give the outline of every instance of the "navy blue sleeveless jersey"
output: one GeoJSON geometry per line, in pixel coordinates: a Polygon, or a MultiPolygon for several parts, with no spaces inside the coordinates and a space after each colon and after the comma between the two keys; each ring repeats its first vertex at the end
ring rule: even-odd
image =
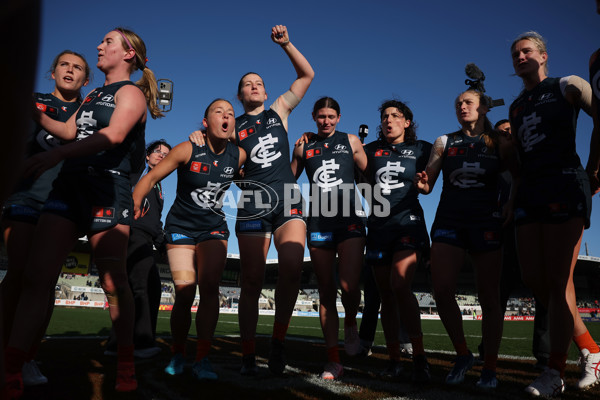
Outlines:
{"type": "MultiPolygon", "coordinates": [[[[402,211],[420,206],[418,199],[418,192],[414,185],[414,177],[416,173],[424,170],[429,159],[432,145],[427,142],[419,140],[412,144],[403,143],[391,144],[384,140],[379,139],[366,145],[364,149],[368,158],[368,179],[374,185],[376,190],[380,190],[381,196],[389,202],[390,216],[377,215],[371,211],[369,217],[369,227],[390,223],[396,216],[400,216],[402,211]]],[[[373,196],[373,202],[371,209],[380,205],[376,203],[377,197],[373,196]]]]}
{"type": "Polygon", "coordinates": [[[498,179],[501,168],[498,147],[487,148],[483,136],[471,137],[460,131],[446,135],[446,143],[443,154],[442,168],[443,178],[443,187],[436,215],[436,220],[455,221],[463,226],[472,226],[492,217],[499,218],[498,192],[498,179]]]}
{"type": "Polygon", "coordinates": [[[356,193],[354,183],[354,161],[352,148],[349,141],[348,134],[341,132],[334,132],[332,136],[326,138],[315,135],[304,145],[302,157],[307,176],[310,183],[310,195],[311,199],[309,213],[310,218],[322,217],[330,210],[334,210],[336,219],[342,219],[346,217],[364,217],[364,212],[359,201],[356,201],[356,193]]]}
{"type": "MultiPolygon", "coordinates": [[[[137,123],[122,143],[112,148],[100,152],[95,155],[65,160],[63,171],[68,172],[75,172],[79,171],[86,172],[106,173],[127,178],[131,172],[138,172],[143,171],[145,151],[145,123],[137,123]]],[[[115,95],[120,88],[127,85],[136,85],[130,81],[121,81],[105,86],[96,89],[85,98],[77,114],[77,140],[82,140],[108,126],[115,108],[115,95]]]]}
{"type": "MultiPolygon", "coordinates": [[[[264,197],[260,200],[263,204],[270,203],[274,209],[277,202],[284,198],[284,185],[289,184],[295,184],[296,180],[291,170],[288,136],[280,117],[274,110],[268,109],[257,115],[251,115],[245,114],[236,118],[237,144],[246,151],[247,157],[244,167],[244,180],[256,181],[269,186],[271,190],[275,192],[277,196],[264,197]]],[[[247,201],[245,207],[253,207],[247,201]]],[[[249,189],[256,188],[252,184],[249,189]]],[[[252,196],[248,198],[256,198],[252,196]]]]}
{"type": "Polygon", "coordinates": [[[208,146],[199,147],[193,143],[192,156],[188,162],[177,169],[178,180],[175,200],[166,218],[165,230],[174,231],[180,228],[190,231],[209,231],[225,222],[225,216],[220,205],[220,201],[232,182],[235,173],[239,167],[239,148],[228,141],[225,151],[218,155],[212,152],[208,146]]]}
{"type": "Polygon", "coordinates": [[[547,78],[531,90],[524,90],[516,100],[510,106],[510,117],[512,129],[518,143],[518,148],[522,166],[522,174],[523,184],[545,177],[555,177],[562,174],[565,169],[577,169],[581,164],[575,148],[575,138],[576,122],[579,110],[565,99],[560,89],[560,78],[547,78]]]}
{"type": "MultiPolygon", "coordinates": [[[[61,162],[45,172],[36,180],[29,178],[22,179],[17,185],[14,194],[7,200],[7,204],[14,202],[29,206],[34,207],[36,203],[41,207],[46,199],[52,187],[52,183],[56,177],[63,163],[61,162]]],[[[77,110],[81,103],[80,101],[72,102],[65,102],[50,94],[34,93],[33,97],[36,108],[55,120],[62,122],[66,122],[77,110]]],[[[63,141],[51,135],[47,132],[38,124],[34,122],[32,131],[27,146],[27,157],[32,156],[39,153],[50,150],[63,144],[63,141]]]]}
{"type": "Polygon", "coordinates": [[[513,133],[516,137],[522,166],[521,170],[522,178],[516,197],[515,216],[517,224],[527,222],[531,216],[539,214],[549,220],[560,221],[571,216],[583,216],[586,220],[586,228],[589,224],[589,214],[591,210],[591,201],[588,178],[576,152],[576,123],[579,109],[568,102],[562,94],[561,85],[567,84],[567,78],[547,78],[531,90],[524,90],[510,106],[510,117],[513,133]]]}

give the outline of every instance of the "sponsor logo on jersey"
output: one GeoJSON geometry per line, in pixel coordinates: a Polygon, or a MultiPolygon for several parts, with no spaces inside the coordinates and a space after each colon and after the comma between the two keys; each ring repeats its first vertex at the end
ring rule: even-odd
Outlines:
{"type": "Polygon", "coordinates": [[[378,149],[375,153],[375,157],[387,157],[391,156],[391,151],[382,149],[378,149]]]}
{"type": "Polygon", "coordinates": [[[295,208],[294,209],[290,209],[289,214],[290,215],[302,215],[302,210],[295,208]]]}
{"type": "Polygon", "coordinates": [[[421,217],[417,215],[412,215],[412,213],[409,217],[410,220],[413,221],[420,221],[421,219],[421,217]]]}
{"type": "Polygon", "coordinates": [[[243,221],[239,222],[239,231],[243,232],[246,231],[261,231],[262,229],[262,221],[258,220],[253,220],[255,221],[243,221]]]}
{"type": "Polygon", "coordinates": [[[337,186],[344,181],[340,178],[336,178],[335,171],[339,170],[340,164],[335,163],[335,158],[330,160],[323,160],[321,166],[317,168],[313,176],[313,182],[323,189],[323,192],[327,192],[331,191],[333,187],[337,186]]]}
{"type": "Polygon", "coordinates": [[[257,119],[256,124],[261,125],[261,121],[259,119],[258,121],[257,119]]]}
{"type": "Polygon", "coordinates": [[[379,260],[384,259],[386,253],[381,251],[371,250],[367,250],[366,254],[366,258],[370,260],[379,260]]]}
{"type": "Polygon", "coordinates": [[[186,239],[191,239],[191,238],[183,234],[177,233],[172,233],[171,235],[171,239],[172,241],[176,241],[186,239]]]}
{"type": "Polygon", "coordinates": [[[487,231],[483,233],[484,240],[487,241],[494,241],[498,240],[498,232],[494,231],[487,231]]]}
{"type": "Polygon", "coordinates": [[[210,235],[215,236],[225,236],[226,232],[227,231],[213,231],[209,233],[210,235]]]}
{"type": "Polygon", "coordinates": [[[322,149],[320,148],[314,148],[316,149],[311,149],[306,151],[306,159],[308,159],[316,156],[320,156],[322,153],[322,149]]]}
{"type": "Polygon", "coordinates": [[[194,161],[191,163],[190,170],[192,172],[206,174],[210,174],[210,164],[206,163],[198,162],[194,161]]]}
{"type": "Polygon", "coordinates": [[[406,149],[404,149],[400,151],[400,154],[404,156],[410,156],[414,155],[414,151],[412,150],[406,149]]]}
{"type": "Polygon", "coordinates": [[[101,207],[96,206],[92,207],[92,213],[94,218],[100,218],[113,219],[114,217],[115,209],[111,207],[101,207]]]}
{"type": "Polygon", "coordinates": [[[539,96],[538,101],[538,102],[542,102],[546,101],[550,99],[554,96],[552,92],[548,93],[545,93],[539,96]]]}
{"type": "Polygon", "coordinates": [[[457,238],[457,234],[455,230],[443,229],[438,229],[433,232],[432,237],[435,238],[448,238],[455,239],[457,238]]]}
{"type": "Polygon", "coordinates": [[[37,109],[49,115],[54,115],[54,116],[58,115],[58,109],[55,107],[36,102],[35,104],[37,109]]]}
{"type": "Polygon", "coordinates": [[[324,143],[324,147],[328,149],[329,148],[329,144],[328,143],[324,143]]]}
{"type": "Polygon", "coordinates": [[[462,156],[466,155],[466,149],[463,148],[451,147],[448,150],[448,156],[462,156]]]}
{"type": "Polygon", "coordinates": [[[254,126],[248,128],[243,130],[238,133],[240,141],[245,139],[256,132],[254,126]]]}
{"type": "Polygon", "coordinates": [[[400,238],[400,243],[405,244],[409,244],[414,243],[414,238],[413,238],[409,236],[405,236],[400,238]]]}
{"type": "Polygon", "coordinates": [[[348,233],[349,232],[351,232],[360,233],[362,229],[362,225],[360,224],[351,224],[347,226],[348,233]]]}
{"type": "Polygon", "coordinates": [[[310,240],[314,242],[328,242],[333,241],[333,233],[331,232],[311,232],[310,236],[310,240]]]}
{"type": "Polygon", "coordinates": [[[67,107],[66,106],[62,106],[61,109],[65,112],[67,112],[67,107]]]}
{"type": "Polygon", "coordinates": [[[225,174],[233,174],[234,170],[234,168],[232,167],[225,167],[224,170],[225,174]]]}
{"type": "Polygon", "coordinates": [[[214,166],[217,167],[218,167],[218,160],[214,160],[213,163],[214,166]]]}
{"type": "Polygon", "coordinates": [[[341,151],[346,150],[346,146],[341,144],[337,144],[335,147],[335,150],[341,151]]]}

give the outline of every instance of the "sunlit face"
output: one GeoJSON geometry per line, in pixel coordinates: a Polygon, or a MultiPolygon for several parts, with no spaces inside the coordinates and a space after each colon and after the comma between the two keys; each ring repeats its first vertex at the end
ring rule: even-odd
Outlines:
{"type": "Polygon", "coordinates": [[[267,99],[267,95],[262,78],[256,74],[249,74],[242,79],[242,83],[238,97],[240,101],[244,104],[257,105],[263,104],[267,99]]]}
{"type": "Polygon", "coordinates": [[[228,140],[234,133],[235,129],[235,116],[233,108],[229,102],[222,100],[220,100],[211,105],[208,112],[207,117],[203,119],[203,124],[206,129],[207,127],[207,134],[215,138],[228,140]]]}
{"type": "Polygon", "coordinates": [[[328,136],[334,133],[339,122],[340,116],[335,109],[329,108],[321,108],[313,115],[313,119],[315,120],[319,134],[324,136],[328,136]]]}
{"type": "Polygon", "coordinates": [[[394,144],[404,142],[404,137],[405,131],[410,125],[411,121],[406,119],[403,113],[397,107],[388,107],[383,112],[381,122],[381,130],[388,143],[394,144]]]}
{"type": "Polygon", "coordinates": [[[159,163],[167,156],[169,152],[169,148],[161,144],[161,145],[157,146],[146,158],[148,166],[151,168],[153,168],[159,163]]]}
{"type": "Polygon", "coordinates": [[[101,43],[97,46],[98,54],[98,59],[97,66],[100,70],[104,70],[109,67],[118,64],[121,60],[135,56],[134,50],[129,50],[125,49],[122,43],[122,36],[117,31],[111,31],[106,34],[101,43]]]}
{"type": "Polygon", "coordinates": [[[499,125],[498,125],[496,129],[500,132],[506,133],[506,134],[510,135],[511,133],[511,126],[509,122],[505,122],[499,125]]]}
{"type": "Polygon", "coordinates": [[[544,71],[545,66],[548,57],[547,53],[540,52],[534,43],[526,38],[517,42],[514,47],[511,54],[515,73],[517,76],[522,77],[542,71],[544,71]]]}
{"type": "Polygon", "coordinates": [[[60,89],[78,93],[82,86],[87,85],[88,81],[86,77],[86,64],[80,57],[72,54],[63,54],[59,59],[54,70],[51,75],[55,81],[55,85],[60,89]]]}
{"type": "Polygon", "coordinates": [[[465,92],[459,96],[455,103],[457,119],[463,125],[477,122],[479,118],[485,116],[488,110],[485,106],[481,105],[479,96],[471,92],[465,92]]]}

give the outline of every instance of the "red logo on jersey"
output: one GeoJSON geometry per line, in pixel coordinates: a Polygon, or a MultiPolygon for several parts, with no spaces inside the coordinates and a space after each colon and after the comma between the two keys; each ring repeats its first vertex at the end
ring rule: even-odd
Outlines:
{"type": "Polygon", "coordinates": [[[347,226],[347,230],[350,232],[360,232],[362,225],[356,224],[352,224],[347,226]]]}
{"type": "Polygon", "coordinates": [[[290,211],[290,215],[302,215],[302,211],[298,209],[291,209],[290,211]]]}
{"type": "Polygon", "coordinates": [[[198,162],[192,162],[190,167],[190,171],[197,173],[208,174],[210,173],[210,164],[206,163],[198,162]]]}
{"type": "Polygon", "coordinates": [[[330,148],[329,147],[328,143],[324,143],[324,147],[326,148],[330,148]]]}
{"type": "Polygon", "coordinates": [[[413,242],[413,238],[409,236],[405,236],[400,239],[400,242],[403,244],[409,244],[413,242]]]}
{"type": "Polygon", "coordinates": [[[238,133],[239,135],[240,140],[244,140],[246,138],[250,135],[255,133],[255,129],[254,127],[250,127],[248,128],[243,130],[238,133]]]}
{"type": "Polygon", "coordinates": [[[92,213],[94,218],[107,218],[111,219],[114,218],[114,208],[97,207],[93,207],[92,209],[92,213]]]}
{"type": "Polygon", "coordinates": [[[484,240],[488,241],[492,241],[497,240],[497,233],[493,231],[487,231],[489,232],[484,232],[484,240]]]}
{"type": "Polygon", "coordinates": [[[214,160],[213,163],[214,166],[217,167],[218,167],[218,160],[214,160]]]}
{"type": "Polygon", "coordinates": [[[257,119],[256,124],[260,125],[262,123],[260,122],[262,121],[258,120],[257,119]]]}
{"type": "Polygon", "coordinates": [[[462,148],[460,148],[452,147],[448,149],[448,156],[466,155],[466,149],[462,148]]]}
{"type": "Polygon", "coordinates": [[[41,103],[37,103],[36,101],[36,108],[45,113],[51,115],[58,115],[58,109],[55,107],[49,106],[41,103]]]}
{"type": "Polygon", "coordinates": [[[379,149],[375,152],[375,157],[388,157],[392,154],[391,153],[389,150],[379,149]]]}
{"type": "Polygon", "coordinates": [[[322,149],[320,148],[314,148],[316,149],[311,149],[306,151],[306,159],[312,158],[312,157],[316,156],[320,156],[322,153],[322,149]]]}

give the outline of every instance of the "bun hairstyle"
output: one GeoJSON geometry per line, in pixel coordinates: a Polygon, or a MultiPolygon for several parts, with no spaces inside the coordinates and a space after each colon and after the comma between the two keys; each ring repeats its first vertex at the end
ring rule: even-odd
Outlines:
{"type": "Polygon", "coordinates": [[[112,29],[121,35],[121,42],[125,50],[133,49],[135,52],[135,57],[132,62],[131,67],[131,72],[138,70],[142,70],[142,78],[135,83],[142,91],[146,98],[147,106],[153,119],[159,118],[164,116],[157,105],[158,91],[157,81],[154,74],[146,65],[148,61],[146,54],[146,46],[142,39],[134,32],[125,28],[119,27],[112,29]]]}

